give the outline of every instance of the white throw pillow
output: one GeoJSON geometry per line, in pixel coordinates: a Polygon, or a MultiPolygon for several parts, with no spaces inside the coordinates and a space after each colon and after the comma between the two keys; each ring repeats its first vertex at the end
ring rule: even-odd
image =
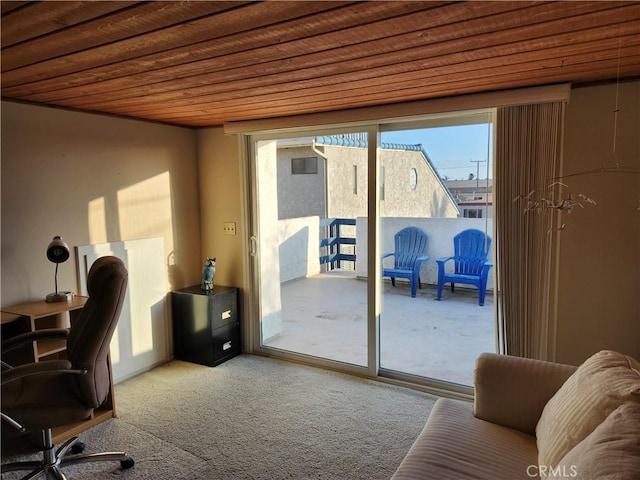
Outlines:
{"type": "Polygon", "coordinates": [[[640,404],[632,403],[626,403],[616,409],[589,435],[575,447],[566,454],[549,477],[554,479],[569,478],[576,480],[637,480],[640,476],[640,404]]]}
{"type": "Polygon", "coordinates": [[[640,403],[640,363],[628,356],[612,351],[601,351],[584,362],[549,401],[545,407],[536,428],[537,445],[539,454],[539,466],[555,467],[567,453],[590,434],[616,409],[624,403],[640,403]]]}

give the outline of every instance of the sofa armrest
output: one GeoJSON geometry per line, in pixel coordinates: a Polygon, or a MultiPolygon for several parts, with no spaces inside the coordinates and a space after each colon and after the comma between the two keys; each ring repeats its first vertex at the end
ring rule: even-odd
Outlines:
{"type": "Polygon", "coordinates": [[[577,368],[569,365],[489,353],[483,353],[477,358],[474,379],[475,395],[474,414],[477,418],[518,430],[531,435],[535,435],[535,429],[545,405],[577,368]]]}

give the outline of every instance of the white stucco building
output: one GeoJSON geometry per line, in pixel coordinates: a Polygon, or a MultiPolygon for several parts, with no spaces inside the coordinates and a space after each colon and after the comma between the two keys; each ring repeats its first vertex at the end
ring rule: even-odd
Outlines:
{"type": "MultiPolygon", "coordinates": [[[[277,162],[278,218],[283,219],[314,215],[324,218],[353,218],[367,216],[367,197],[368,185],[366,141],[350,136],[326,136],[278,141],[277,162]]],[[[381,216],[387,217],[456,218],[461,214],[455,199],[441,179],[421,145],[393,144],[381,144],[381,216]]]]}
{"type": "Polygon", "coordinates": [[[493,218],[493,179],[481,179],[477,178],[469,180],[447,180],[445,183],[457,202],[464,218],[493,218]]]}

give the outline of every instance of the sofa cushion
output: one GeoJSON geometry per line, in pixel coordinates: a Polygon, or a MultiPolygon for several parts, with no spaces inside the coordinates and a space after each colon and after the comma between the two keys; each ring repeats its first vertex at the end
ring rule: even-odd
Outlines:
{"type": "Polygon", "coordinates": [[[472,479],[512,480],[518,478],[538,478],[536,467],[537,461],[536,437],[476,418],[473,414],[473,406],[469,403],[461,401],[441,398],[436,403],[423,430],[405,457],[391,480],[449,480],[472,479]]]}
{"type": "Polygon", "coordinates": [[[572,449],[583,440],[619,406],[627,402],[640,403],[640,364],[630,357],[611,351],[601,351],[584,362],[549,401],[545,407],[536,428],[537,445],[539,452],[538,463],[544,466],[555,466],[572,449]]]}
{"type": "Polygon", "coordinates": [[[640,404],[626,403],[616,409],[590,434],[563,457],[549,478],[565,478],[569,476],[575,480],[609,479],[624,480],[637,480],[640,473],[640,404]]]}
{"type": "Polygon", "coordinates": [[[515,429],[534,436],[536,427],[545,406],[552,397],[575,371],[577,367],[550,362],[490,353],[483,353],[477,358],[474,376],[474,413],[476,417],[496,424],[515,429]]]}

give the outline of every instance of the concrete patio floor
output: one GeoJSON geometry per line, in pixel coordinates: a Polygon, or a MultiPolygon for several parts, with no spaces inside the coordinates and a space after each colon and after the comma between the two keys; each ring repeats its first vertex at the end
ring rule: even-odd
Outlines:
{"type": "MultiPolygon", "coordinates": [[[[477,291],[457,287],[454,294],[446,287],[442,301],[436,301],[436,287],[423,285],[415,299],[410,297],[408,284],[398,281],[396,287],[384,282],[380,323],[381,333],[381,368],[472,386],[474,362],[482,351],[496,351],[493,295],[488,292],[484,307],[477,304],[477,291]]],[[[362,366],[366,365],[367,353],[366,336],[366,281],[356,278],[352,272],[337,271],[297,280],[282,285],[282,333],[266,340],[266,346],[362,366]]]]}

